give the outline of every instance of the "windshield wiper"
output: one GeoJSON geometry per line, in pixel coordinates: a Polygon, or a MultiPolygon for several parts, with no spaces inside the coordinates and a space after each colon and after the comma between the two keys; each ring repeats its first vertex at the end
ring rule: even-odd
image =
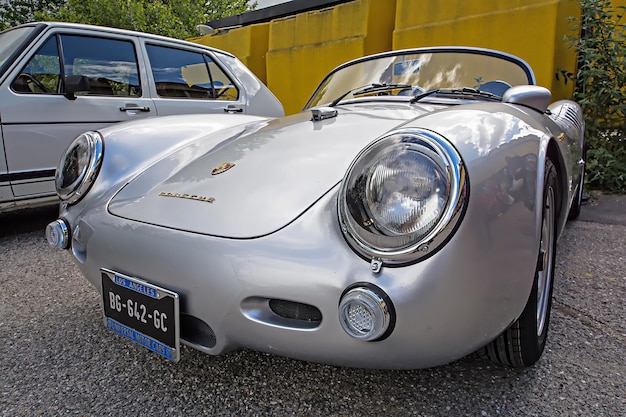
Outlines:
{"type": "Polygon", "coordinates": [[[501,97],[495,94],[489,92],[483,91],[473,88],[464,87],[462,88],[437,88],[426,91],[413,97],[410,101],[410,103],[414,103],[426,97],[437,94],[438,95],[449,95],[461,97],[468,97],[466,96],[481,98],[496,101],[501,101],[501,97]]]}
{"type": "Polygon", "coordinates": [[[353,96],[356,96],[371,93],[381,92],[391,90],[399,89],[404,90],[412,88],[412,85],[402,84],[371,84],[373,85],[363,88],[362,90],[353,92],[353,96]]]}
{"type": "Polygon", "coordinates": [[[374,83],[354,88],[349,90],[334,100],[329,104],[330,107],[334,107],[349,94],[353,94],[355,96],[380,92],[398,89],[404,90],[413,88],[411,85],[403,84],[385,84],[374,83]]]}

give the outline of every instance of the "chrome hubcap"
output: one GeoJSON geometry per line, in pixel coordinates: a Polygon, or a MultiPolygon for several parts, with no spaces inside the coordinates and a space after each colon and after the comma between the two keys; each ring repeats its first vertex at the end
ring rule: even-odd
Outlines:
{"type": "Polygon", "coordinates": [[[541,337],[546,323],[552,277],[554,255],[553,251],[554,243],[555,207],[555,196],[553,187],[549,187],[547,191],[547,197],[545,203],[542,224],[540,250],[541,258],[539,259],[540,265],[538,269],[537,290],[537,335],[541,337]]]}

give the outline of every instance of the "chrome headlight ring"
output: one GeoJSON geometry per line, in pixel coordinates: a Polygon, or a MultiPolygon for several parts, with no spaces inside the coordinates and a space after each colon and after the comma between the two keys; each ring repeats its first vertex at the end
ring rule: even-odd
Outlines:
{"type": "Polygon", "coordinates": [[[55,183],[56,191],[61,200],[69,205],[77,203],[87,192],[95,180],[99,171],[102,161],[104,148],[102,136],[98,132],[90,131],[82,134],[77,137],[66,150],[61,159],[55,174],[55,183]]]}
{"type": "Polygon", "coordinates": [[[350,166],[342,182],[338,203],[338,212],[341,229],[350,246],[364,258],[381,261],[384,265],[397,266],[418,261],[433,254],[449,239],[459,223],[467,202],[469,185],[464,164],[456,149],[442,136],[434,132],[419,128],[407,128],[394,131],[373,142],[360,152],[350,166]]]}

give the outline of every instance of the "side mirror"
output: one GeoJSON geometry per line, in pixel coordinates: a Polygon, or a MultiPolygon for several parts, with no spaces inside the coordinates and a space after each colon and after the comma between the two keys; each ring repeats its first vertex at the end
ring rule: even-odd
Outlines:
{"type": "Polygon", "coordinates": [[[65,92],[64,96],[69,100],[74,100],[77,98],[75,93],[80,92],[89,92],[91,89],[89,80],[87,76],[81,75],[73,75],[65,77],[65,92]]]}
{"type": "Polygon", "coordinates": [[[518,104],[534,109],[542,113],[546,111],[551,99],[551,92],[544,87],[532,85],[521,85],[519,86],[511,87],[504,93],[502,101],[505,103],[518,104]]]}

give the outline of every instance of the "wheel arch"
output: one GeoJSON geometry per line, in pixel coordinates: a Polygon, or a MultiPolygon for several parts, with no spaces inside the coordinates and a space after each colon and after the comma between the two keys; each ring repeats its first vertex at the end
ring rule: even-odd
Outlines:
{"type": "Polygon", "coordinates": [[[567,204],[568,198],[566,194],[568,189],[568,178],[566,170],[566,164],[564,160],[558,144],[555,138],[551,138],[548,143],[546,151],[546,157],[550,159],[555,167],[558,179],[557,212],[557,237],[559,236],[564,227],[567,220],[567,216],[568,210],[564,209],[567,204]]]}

